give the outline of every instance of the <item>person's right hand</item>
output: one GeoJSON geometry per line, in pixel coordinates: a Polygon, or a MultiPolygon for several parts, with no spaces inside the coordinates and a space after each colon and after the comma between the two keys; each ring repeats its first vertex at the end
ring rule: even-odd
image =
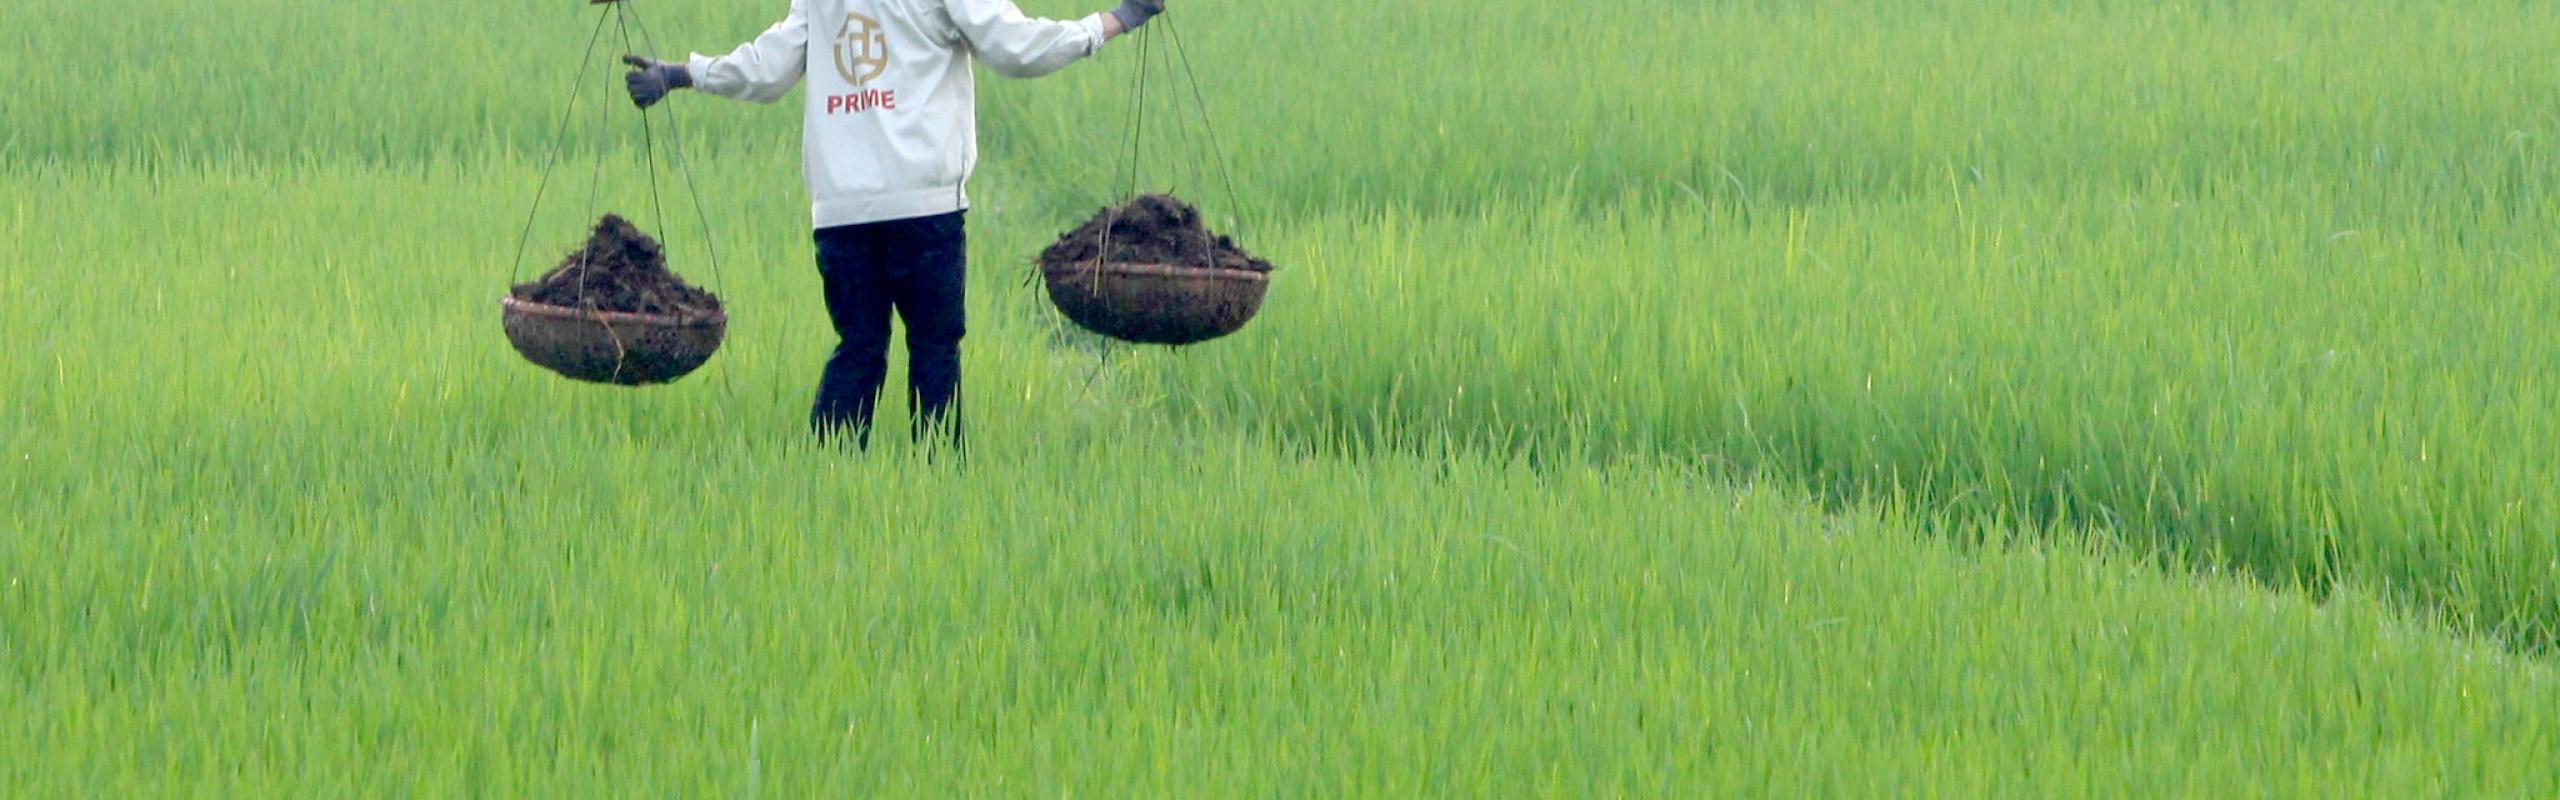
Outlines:
{"type": "Polygon", "coordinates": [[[1124,0],[1121,4],[1110,12],[1120,23],[1123,32],[1132,31],[1143,25],[1157,15],[1164,12],[1166,0],[1124,0]]]}
{"type": "MultiPolygon", "coordinates": [[[[634,55],[626,55],[622,60],[635,69],[626,75],[626,84],[632,100],[639,108],[646,109],[662,101],[669,92],[693,86],[692,78],[686,65],[656,61],[634,55]]],[[[1159,3],[1163,0],[1152,0],[1159,3]]]]}

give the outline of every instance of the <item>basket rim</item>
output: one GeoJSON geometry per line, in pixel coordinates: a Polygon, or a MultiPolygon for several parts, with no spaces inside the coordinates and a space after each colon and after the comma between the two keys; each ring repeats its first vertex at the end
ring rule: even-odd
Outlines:
{"type": "Polygon", "coordinates": [[[723,326],[729,321],[725,309],[717,310],[706,316],[698,318],[689,318],[668,314],[654,314],[580,309],[525,300],[510,294],[502,297],[502,308],[529,316],[555,319],[585,321],[599,321],[610,324],[625,323],[684,328],[711,327],[723,326]]]}
{"type": "Polygon", "coordinates": [[[1041,265],[1043,272],[1053,275],[1074,275],[1098,270],[1117,274],[1168,277],[1202,277],[1254,283],[1268,283],[1268,272],[1217,267],[1205,267],[1139,262],[1111,262],[1089,261],[1063,266],[1041,265]]]}

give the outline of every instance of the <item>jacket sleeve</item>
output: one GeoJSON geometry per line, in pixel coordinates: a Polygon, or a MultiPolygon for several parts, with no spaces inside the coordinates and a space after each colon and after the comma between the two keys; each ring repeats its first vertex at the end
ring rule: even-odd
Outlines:
{"type": "Polygon", "coordinates": [[[946,10],[975,55],[997,74],[1014,78],[1033,78],[1053,73],[1080,59],[1098,52],[1104,41],[1102,17],[1098,14],[1074,21],[1033,18],[1024,14],[1013,0],[946,0],[946,10]]]}
{"type": "Polygon", "coordinates": [[[727,55],[711,57],[696,53],[689,59],[688,66],[696,90],[733,99],[763,103],[776,102],[803,78],[807,62],[808,31],[803,0],[793,0],[787,17],[769,28],[754,40],[741,45],[727,55]]]}

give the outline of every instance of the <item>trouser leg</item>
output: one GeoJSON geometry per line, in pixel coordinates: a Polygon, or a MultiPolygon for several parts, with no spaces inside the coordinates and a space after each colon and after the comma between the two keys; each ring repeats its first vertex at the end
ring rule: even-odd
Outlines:
{"type": "Polygon", "coordinates": [[[966,264],[965,219],[961,212],[908,221],[902,256],[903,265],[895,302],[904,325],[909,355],[909,396],[915,435],[920,441],[938,433],[956,447],[963,440],[961,342],[966,333],[966,264]]]}
{"type": "Polygon", "coordinates": [[[818,230],[814,236],[827,309],[840,341],[823,370],[811,419],[812,431],[824,441],[850,434],[857,446],[866,447],[879,395],[886,376],[886,360],[893,295],[875,233],[864,225],[818,230]]]}

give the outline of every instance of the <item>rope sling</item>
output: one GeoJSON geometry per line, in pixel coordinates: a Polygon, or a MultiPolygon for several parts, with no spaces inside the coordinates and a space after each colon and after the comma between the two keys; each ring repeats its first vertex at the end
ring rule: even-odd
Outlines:
{"type": "MultiPolygon", "coordinates": [[[[1123,196],[1133,196],[1144,177],[1148,80],[1156,59],[1155,30],[1160,27],[1166,30],[1172,62],[1181,68],[1196,113],[1210,145],[1210,155],[1233,213],[1241,225],[1244,212],[1223,143],[1211,116],[1174,16],[1166,15],[1135,31],[1140,58],[1132,80],[1132,99],[1115,176],[1126,175],[1120,182],[1123,196]]],[[[634,52],[633,28],[651,53],[659,47],[637,8],[637,0],[590,0],[603,7],[579,62],[577,75],[563,109],[510,267],[510,281],[522,278],[522,261],[549,185],[592,68],[595,53],[609,24],[615,27],[626,52],[634,52]]],[[[680,125],[670,107],[666,114],[674,162],[694,205],[715,287],[722,285],[714,236],[690,166],[680,125]]],[[[654,143],[656,126],[651,123],[650,109],[640,109],[640,127],[653,211],[663,231],[665,216],[654,143]]],[[[602,181],[606,148],[598,146],[587,214],[593,218],[602,181]]],[[[598,132],[610,134],[611,119],[600,112],[598,132]]],[[[1188,130],[1176,126],[1187,150],[1194,150],[1188,130]]]]}
{"type": "MultiPolygon", "coordinates": [[[[1244,207],[1236,190],[1225,149],[1209,111],[1174,15],[1165,14],[1133,33],[1137,39],[1138,63],[1132,79],[1130,105],[1126,127],[1114,174],[1123,197],[1135,197],[1143,177],[1145,136],[1150,73],[1157,55],[1154,41],[1156,28],[1162,27],[1171,46],[1168,60],[1182,71],[1196,115],[1210,147],[1210,156],[1229,202],[1229,208],[1239,224],[1243,224],[1244,207]]],[[[1197,152],[1188,130],[1177,125],[1176,132],[1182,139],[1185,150],[1197,152]]]]}
{"type": "MultiPolygon", "coordinates": [[[[617,29],[625,53],[637,53],[631,31],[636,27],[648,52],[658,52],[658,46],[636,7],[637,0],[591,0],[592,4],[603,6],[582,57],[546,159],[510,270],[510,282],[521,278],[523,258],[559,157],[567,142],[570,125],[583,94],[598,46],[609,23],[617,29]]],[[[716,241],[695,179],[691,171],[681,128],[670,106],[664,113],[672,147],[672,159],[694,205],[715,287],[726,288],[720,276],[716,241]]],[[[666,223],[654,142],[656,125],[651,124],[651,109],[642,108],[639,115],[643,154],[655,221],[663,232],[666,223]]],[[[608,148],[598,144],[586,216],[594,218],[608,148]]],[[[599,105],[597,132],[603,136],[611,133],[610,103],[599,105]]]]}

